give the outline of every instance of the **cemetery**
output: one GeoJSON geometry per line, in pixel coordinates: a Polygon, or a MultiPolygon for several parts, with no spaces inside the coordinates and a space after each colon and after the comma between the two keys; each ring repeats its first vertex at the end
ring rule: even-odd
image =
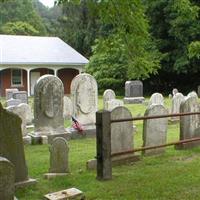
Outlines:
{"type": "Polygon", "coordinates": [[[163,200],[200,200],[200,66],[200,3],[195,0],[181,0],[177,1],[167,0],[142,1],[132,0],[113,1],[65,0],[0,0],[0,200],[163,200]]]}

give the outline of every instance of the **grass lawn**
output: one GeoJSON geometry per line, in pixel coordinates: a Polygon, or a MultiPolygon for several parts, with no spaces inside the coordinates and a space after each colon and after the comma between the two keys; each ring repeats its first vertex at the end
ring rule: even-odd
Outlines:
{"type": "MultiPolygon", "coordinates": [[[[70,150],[69,157],[70,173],[68,177],[64,178],[59,177],[52,180],[47,180],[43,179],[43,174],[48,172],[49,164],[49,156],[48,145],[25,146],[26,157],[29,171],[29,177],[38,179],[38,184],[25,189],[17,189],[16,196],[21,200],[38,200],[42,199],[44,194],[57,191],[71,187],[76,187],[84,192],[88,200],[151,200],[181,200],[190,200],[200,199],[200,148],[195,148],[191,150],[175,150],[174,147],[168,147],[165,154],[157,156],[141,157],[141,161],[127,165],[115,167],[113,167],[113,179],[110,181],[105,181],[101,182],[96,180],[96,175],[95,171],[87,171],[85,166],[87,160],[94,158],[96,149],[95,139],[81,139],[79,140],[73,140],[69,141],[70,150]]],[[[168,129],[168,141],[177,141],[179,137],[179,124],[169,124],[168,129]]],[[[134,137],[134,146],[139,148],[142,144],[142,121],[136,121],[137,131],[134,137]]],[[[127,105],[134,116],[143,115],[147,106],[144,105],[127,105]]],[[[166,107],[170,108],[170,101],[167,97],[165,100],[166,107]]],[[[102,98],[99,96],[99,108],[102,108],[102,98]]]]}

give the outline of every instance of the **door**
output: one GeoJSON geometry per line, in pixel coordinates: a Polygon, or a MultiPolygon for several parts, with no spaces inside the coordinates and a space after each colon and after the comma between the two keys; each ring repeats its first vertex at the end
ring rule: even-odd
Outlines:
{"type": "Polygon", "coordinates": [[[34,87],[37,81],[40,77],[40,72],[31,72],[31,95],[34,95],[34,87]]]}

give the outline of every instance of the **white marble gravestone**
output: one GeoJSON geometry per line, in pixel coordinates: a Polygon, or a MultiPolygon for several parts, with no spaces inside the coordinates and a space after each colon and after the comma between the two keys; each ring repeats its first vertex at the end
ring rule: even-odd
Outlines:
{"type": "MultiPolygon", "coordinates": [[[[182,93],[177,93],[173,96],[172,101],[172,105],[171,114],[175,114],[180,113],[180,106],[182,101],[184,101],[184,97],[182,93]]],[[[171,117],[171,119],[172,121],[177,120],[179,120],[180,117],[171,117]]]]}
{"type": "MultiPolygon", "coordinates": [[[[150,119],[144,120],[143,127],[143,146],[146,147],[156,146],[159,145],[166,144],[167,138],[167,129],[168,119],[166,118],[159,118],[157,119],[150,119]]],[[[159,104],[151,104],[153,105],[149,106],[145,112],[144,116],[164,115],[168,114],[168,112],[163,105],[159,104]]],[[[146,155],[150,155],[154,154],[163,153],[165,150],[164,146],[163,148],[152,149],[150,150],[145,150],[142,152],[146,155]]]]}
{"type": "Polygon", "coordinates": [[[71,96],[73,107],[73,115],[83,126],[87,126],[94,125],[96,120],[95,116],[96,116],[97,107],[98,95],[97,87],[97,83],[93,76],[90,75],[86,73],[85,73],[77,75],[72,81],[71,84],[71,96]]]}
{"type": "Polygon", "coordinates": [[[164,99],[162,94],[160,93],[155,93],[151,95],[148,105],[149,106],[154,105],[152,104],[164,105],[164,99]]]}
{"type": "Polygon", "coordinates": [[[108,89],[104,91],[103,96],[103,108],[106,109],[106,102],[112,100],[116,98],[115,92],[113,90],[109,89],[108,89]]]}
{"type": "Polygon", "coordinates": [[[44,135],[63,134],[64,132],[64,128],[63,107],[63,102],[64,90],[62,81],[57,77],[52,75],[45,75],[43,76],[42,76],[38,79],[34,89],[34,114],[35,134],[38,135],[44,135]]]}
{"type": "Polygon", "coordinates": [[[117,107],[122,106],[124,106],[124,102],[121,100],[117,99],[113,99],[111,100],[106,102],[105,104],[105,108],[103,109],[111,111],[112,110],[117,107]]]}

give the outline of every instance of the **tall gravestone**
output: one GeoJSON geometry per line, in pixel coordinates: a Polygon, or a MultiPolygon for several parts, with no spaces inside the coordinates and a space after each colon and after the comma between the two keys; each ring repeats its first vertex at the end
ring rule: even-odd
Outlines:
{"type": "Polygon", "coordinates": [[[52,75],[45,75],[41,77],[40,77],[37,82],[34,89],[34,118],[35,130],[35,134],[40,135],[44,135],[63,134],[64,132],[64,128],[63,107],[63,102],[64,90],[62,81],[57,77],[52,75]]]}
{"type": "Polygon", "coordinates": [[[143,84],[142,82],[137,80],[138,81],[126,81],[125,86],[125,94],[124,103],[130,104],[133,103],[142,103],[144,101],[143,92],[143,84]]]}
{"type": "MultiPolygon", "coordinates": [[[[190,115],[186,116],[181,116],[180,119],[180,140],[195,138],[196,137],[200,137],[200,115],[190,115]]],[[[200,107],[197,96],[187,96],[180,106],[180,113],[195,112],[200,112],[200,107]]],[[[197,142],[193,142],[182,144],[175,146],[178,148],[190,148],[195,146],[200,145],[200,143],[198,140],[197,142]]]]}
{"type": "Polygon", "coordinates": [[[116,98],[116,96],[114,91],[110,89],[108,89],[104,91],[103,96],[103,108],[106,109],[106,102],[107,102],[116,98]]]}
{"type": "Polygon", "coordinates": [[[24,103],[28,104],[28,95],[26,91],[17,91],[12,93],[14,94],[12,95],[14,99],[18,99],[22,102],[20,103],[24,103]]]}
{"type": "Polygon", "coordinates": [[[3,200],[14,200],[14,196],[15,188],[14,184],[15,182],[15,172],[14,165],[9,161],[6,158],[0,157],[0,199],[3,200]]]}
{"type": "MultiPolygon", "coordinates": [[[[171,114],[175,114],[180,113],[180,106],[182,101],[184,101],[184,97],[182,93],[177,93],[173,96],[172,101],[172,107],[171,114]]],[[[179,120],[180,117],[172,117],[171,120],[173,121],[175,120],[179,120]]]]}
{"type": "Polygon", "coordinates": [[[164,98],[162,94],[160,93],[155,93],[151,95],[148,105],[149,106],[154,105],[152,104],[164,105],[164,98]]]}
{"type": "Polygon", "coordinates": [[[12,162],[15,167],[15,181],[16,185],[21,186],[28,184],[36,183],[35,182],[35,180],[29,179],[28,176],[28,170],[26,165],[24,149],[22,137],[21,125],[21,121],[20,117],[15,114],[10,112],[5,109],[4,110],[1,104],[0,105],[0,152],[0,156],[7,158],[8,160],[12,162]]]}
{"type": "MultiPolygon", "coordinates": [[[[167,127],[168,119],[166,118],[159,118],[157,119],[150,119],[144,120],[143,127],[143,146],[146,147],[155,146],[159,145],[166,144],[167,138],[167,127]]],[[[168,114],[168,112],[163,105],[155,104],[154,104],[147,108],[144,115],[145,116],[164,115],[168,114]]],[[[144,150],[142,154],[149,155],[163,153],[165,150],[164,146],[163,148],[160,148],[148,150],[144,150]]]]}
{"type": "Polygon", "coordinates": [[[90,75],[86,73],[85,73],[77,75],[72,81],[71,84],[71,96],[73,107],[73,115],[86,129],[90,126],[94,126],[95,122],[96,121],[95,116],[97,109],[98,94],[96,81],[93,76],[90,75]]]}
{"type": "Polygon", "coordinates": [[[45,177],[48,178],[59,176],[67,175],[67,173],[69,173],[68,159],[68,155],[69,149],[67,142],[64,138],[60,137],[55,137],[57,138],[54,138],[52,143],[50,147],[50,166],[49,173],[45,174],[45,177]]]}

